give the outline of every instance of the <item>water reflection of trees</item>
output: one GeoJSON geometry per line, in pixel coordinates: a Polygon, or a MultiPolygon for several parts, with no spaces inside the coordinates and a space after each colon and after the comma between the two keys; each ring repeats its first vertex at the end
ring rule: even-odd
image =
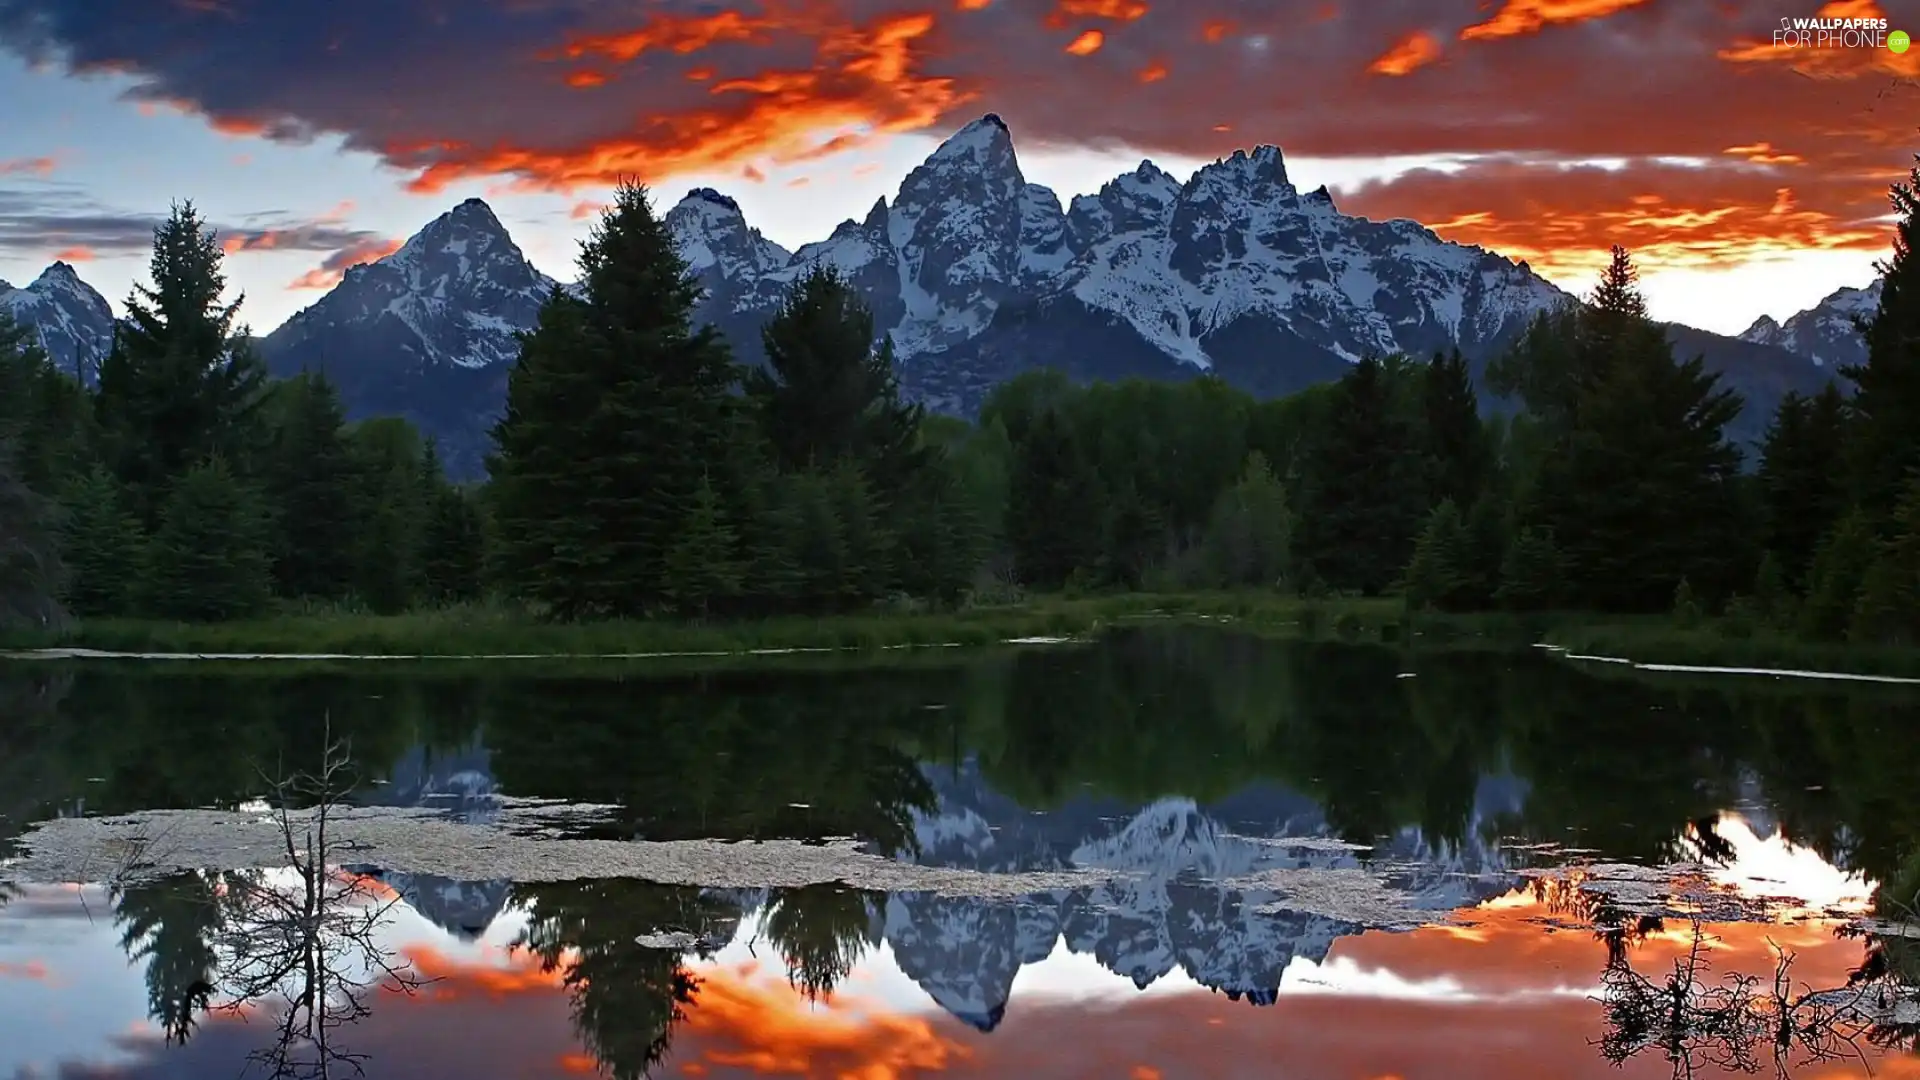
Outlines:
{"type": "Polygon", "coordinates": [[[368,878],[338,869],[328,825],[340,793],[352,786],[352,768],[343,744],[328,744],[317,771],[269,783],[287,865],[271,869],[181,873],[156,882],[114,886],[114,906],[122,947],[132,959],[145,961],[149,1016],[161,1027],[169,1044],[185,1044],[207,1014],[244,1019],[260,1013],[272,1018],[270,1036],[247,1060],[274,1080],[308,1080],[363,1073],[366,1057],[336,1042],[336,1031],[369,1015],[374,991],[413,992],[423,981],[379,939],[397,898],[378,889],[368,878]]]}

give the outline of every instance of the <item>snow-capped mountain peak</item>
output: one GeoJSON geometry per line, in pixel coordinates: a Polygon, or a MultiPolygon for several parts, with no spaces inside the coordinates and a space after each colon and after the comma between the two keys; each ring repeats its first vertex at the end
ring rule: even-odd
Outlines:
{"type": "Polygon", "coordinates": [[[1884,279],[1877,279],[1865,287],[1843,287],[1831,293],[1814,306],[1791,316],[1782,323],[1764,314],[1738,336],[1741,340],[1784,348],[1807,358],[1816,366],[1832,369],[1859,364],[1866,360],[1865,342],[1856,325],[1856,319],[1870,319],[1878,312],[1884,279]]]}
{"type": "Polygon", "coordinates": [[[112,344],[115,322],[114,312],[104,297],[80,278],[78,271],[68,262],[56,261],[26,286],[17,288],[0,281],[0,310],[36,332],[41,345],[56,367],[90,382],[112,344]]]}
{"type": "Polygon", "coordinates": [[[663,217],[690,269],[698,275],[712,271],[727,281],[754,279],[783,270],[793,261],[793,254],[749,226],[737,201],[710,188],[697,188],[691,191],[663,217]]]}

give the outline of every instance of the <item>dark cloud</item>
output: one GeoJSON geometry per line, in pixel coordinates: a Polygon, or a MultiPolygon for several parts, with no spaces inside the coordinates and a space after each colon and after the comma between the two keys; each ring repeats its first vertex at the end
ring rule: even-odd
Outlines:
{"type": "MultiPolygon", "coordinates": [[[[344,0],[335,3],[0,0],[0,41],[28,57],[131,76],[136,97],[197,110],[223,131],[294,141],[332,131],[398,169],[422,192],[470,177],[505,177],[534,189],[596,188],[613,180],[799,161],[899,131],[943,131],[986,110],[1001,113],[1023,141],[1212,156],[1251,142],[1276,142],[1294,155],[1514,154],[1545,164],[1585,158],[1720,160],[1728,147],[1767,144],[1800,161],[1784,184],[1803,209],[1845,223],[1906,163],[1920,106],[1920,52],[1776,50],[1769,39],[1780,13],[1777,1],[1509,0],[1475,6],[1442,0],[920,0],[746,0],[736,5],[669,0],[471,0],[465,3],[344,0]]],[[[1512,172],[1476,170],[1453,179],[1451,200],[1487,177],[1487,200],[1502,198],[1512,172]]],[[[1596,230],[1636,202],[1577,205],[1554,199],[1558,213],[1589,216],[1596,230]]],[[[1842,0],[1807,13],[1875,14],[1871,0],[1842,0]]],[[[1736,213],[1751,203],[1712,202],[1688,209],[1736,213]]],[[[1689,197],[1717,198],[1706,186],[1688,184],[1689,197]]],[[[1917,18],[1910,0],[1892,13],[1917,18]]],[[[1447,216],[1411,205],[1416,217],[1447,216]]],[[[1797,224],[1780,241],[1807,235],[1797,224]]]]}
{"type": "MultiPolygon", "coordinates": [[[[11,186],[0,184],[0,254],[25,259],[56,258],[75,261],[145,254],[152,249],[154,230],[165,220],[162,215],[123,212],[96,202],[71,184],[46,183],[11,186]]],[[[320,218],[303,218],[281,210],[242,215],[240,226],[209,223],[229,257],[259,251],[290,251],[327,253],[319,269],[300,280],[309,288],[329,275],[334,282],[346,267],[379,258],[397,248],[397,243],[377,233],[344,225],[345,205],[320,218]]]]}

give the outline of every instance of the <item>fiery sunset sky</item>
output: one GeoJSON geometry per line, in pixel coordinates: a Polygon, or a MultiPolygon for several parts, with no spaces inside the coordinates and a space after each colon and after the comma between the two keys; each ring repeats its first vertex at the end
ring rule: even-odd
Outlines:
{"type": "Polygon", "coordinates": [[[174,198],[193,198],[228,237],[230,279],[249,294],[245,315],[262,332],[320,295],[346,265],[376,257],[462,197],[486,196],[538,267],[565,280],[591,213],[621,175],[647,180],[665,205],[699,184],[736,195],[752,223],[787,246],[824,237],[839,220],[861,214],[953,129],[989,110],[1009,121],[1027,175],[1068,199],[1151,157],[1177,176],[1238,147],[1272,142],[1285,150],[1296,185],[1331,184],[1343,209],[1372,217],[1414,217],[1450,237],[1525,259],[1563,285],[1584,292],[1609,243],[1637,250],[1657,315],[1727,332],[1805,307],[1840,285],[1865,283],[1888,244],[1886,191],[1920,148],[1920,49],[1775,49],[1769,36],[1785,16],[1878,17],[1920,33],[1920,0],[1184,0],[265,0],[0,0],[0,277],[20,285],[63,256],[116,303],[144,270],[151,226],[174,198]]]}

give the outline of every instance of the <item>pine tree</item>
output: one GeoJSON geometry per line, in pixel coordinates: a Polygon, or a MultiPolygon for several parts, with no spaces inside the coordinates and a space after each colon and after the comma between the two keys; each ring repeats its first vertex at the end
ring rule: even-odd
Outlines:
{"type": "Polygon", "coordinates": [[[1436,504],[1450,499],[1459,507],[1471,507],[1486,485],[1491,468],[1490,449],[1478,410],[1478,402],[1466,361],[1457,348],[1445,353],[1436,353],[1425,369],[1422,380],[1422,443],[1429,473],[1429,499],[1436,504]]]}
{"type": "Polygon", "coordinates": [[[423,598],[436,603],[464,603],[478,598],[481,594],[485,543],[483,518],[476,497],[467,491],[448,485],[443,485],[431,494],[421,541],[420,585],[423,598]]]}
{"type": "Polygon", "coordinates": [[[784,516],[791,521],[789,553],[780,561],[793,567],[793,583],[790,594],[800,607],[812,610],[834,610],[844,603],[846,582],[853,576],[849,546],[831,473],[811,470],[789,475],[782,485],[784,516]]]}
{"type": "Polygon", "coordinates": [[[1087,459],[1074,430],[1058,410],[1050,409],[1039,414],[1017,447],[1010,485],[1007,531],[1017,574],[1023,583],[1036,589],[1058,589],[1077,573],[1091,573],[1097,564],[1105,514],[1098,477],[1087,459]]]}
{"type": "Polygon", "coordinates": [[[1301,518],[1303,552],[1317,577],[1336,590],[1351,590],[1373,595],[1388,591],[1398,580],[1411,554],[1422,511],[1424,478],[1419,473],[1414,430],[1395,406],[1387,369],[1380,361],[1369,359],[1356,364],[1339,382],[1322,441],[1310,470],[1301,518]]]}
{"type": "Polygon", "coordinates": [[[719,474],[715,463],[729,462],[731,395],[739,376],[716,329],[692,327],[692,312],[702,293],[643,188],[626,184],[580,251],[584,299],[573,300],[555,290],[510,375],[506,413],[494,431],[496,451],[490,460],[503,581],[515,594],[543,603],[555,617],[640,614],[669,601],[665,557],[686,521],[704,476],[727,506],[740,500],[743,478],[719,474]]]}
{"type": "Polygon", "coordinates": [[[1436,505],[1419,535],[1405,573],[1403,586],[1408,602],[1416,608],[1432,608],[1444,611],[1464,610],[1475,600],[1476,588],[1470,538],[1464,517],[1450,498],[1436,505]]]}
{"type": "Polygon", "coordinates": [[[1668,609],[1675,586],[1682,577],[1715,598],[1749,582],[1752,564],[1742,557],[1747,535],[1736,494],[1738,455],[1724,431],[1743,406],[1699,358],[1676,364],[1663,327],[1647,319],[1627,254],[1618,248],[1592,303],[1548,326],[1568,339],[1555,345],[1536,341],[1514,363],[1545,366],[1531,373],[1507,374],[1526,389],[1530,412],[1538,395],[1550,442],[1531,485],[1535,496],[1524,511],[1524,520],[1550,530],[1565,561],[1567,600],[1591,609],[1652,612],[1668,609]]]}
{"type": "Polygon", "coordinates": [[[1860,595],[1864,576],[1876,553],[1876,534],[1865,513],[1854,511],[1842,518],[1817,547],[1808,575],[1807,593],[1800,610],[1799,625],[1800,635],[1813,640],[1832,641],[1843,638],[1852,620],[1860,595]]]}
{"type": "Polygon", "coordinates": [[[844,461],[825,472],[827,490],[844,548],[844,559],[836,592],[842,605],[853,606],[866,604],[884,595],[891,584],[896,538],[883,516],[883,510],[863,470],[850,461],[844,461]]]}
{"type": "Polygon", "coordinates": [[[1704,617],[1704,612],[1688,578],[1682,577],[1676,587],[1672,602],[1671,614],[1676,624],[1685,630],[1698,626],[1704,617]]]}
{"type": "Polygon", "coordinates": [[[1293,523],[1284,483],[1274,474],[1264,454],[1250,451],[1242,478],[1218,498],[1208,531],[1208,558],[1216,581],[1223,585],[1251,585],[1273,588],[1290,579],[1293,523]]]}
{"type": "Polygon", "coordinates": [[[708,616],[715,601],[734,595],[741,583],[741,574],[736,558],[737,535],[727,520],[718,495],[710,484],[702,480],[681,533],[667,553],[666,562],[669,597],[681,614],[702,617],[708,616]]]}
{"type": "Polygon", "coordinates": [[[1864,364],[1841,371],[1858,385],[1851,404],[1854,415],[1849,448],[1854,501],[1877,531],[1888,524],[1909,474],[1920,467],[1920,167],[1914,168],[1908,182],[1894,185],[1890,195],[1898,220],[1892,257],[1880,266],[1883,277],[1879,307],[1873,318],[1862,326],[1868,357],[1864,364]]]}
{"type": "Polygon", "coordinates": [[[65,569],[58,549],[57,508],[46,498],[29,488],[14,472],[11,447],[0,441],[0,627],[42,629],[63,623],[66,614],[57,599],[64,584],[65,569]]]}
{"type": "Polygon", "coordinates": [[[1763,555],[1757,571],[1752,593],[1752,597],[1759,616],[1771,625],[1778,627],[1790,625],[1795,617],[1796,596],[1788,585],[1783,562],[1773,550],[1766,550],[1763,555]]]}
{"type": "Polygon", "coordinates": [[[422,488],[422,443],[418,431],[405,419],[386,417],[359,422],[348,432],[347,449],[354,475],[353,519],[357,526],[352,579],[354,593],[377,614],[397,614],[412,606],[419,592],[424,529],[429,493],[422,488]]]}
{"type": "Polygon", "coordinates": [[[10,446],[17,479],[33,491],[48,496],[85,471],[90,462],[91,407],[82,385],[55,368],[31,329],[16,323],[8,313],[0,310],[0,441],[10,446]]]}
{"type": "Polygon", "coordinates": [[[61,545],[69,572],[65,594],[67,607],[75,616],[86,617],[125,615],[135,612],[144,560],[144,539],[138,519],[129,511],[119,484],[105,468],[97,467],[70,485],[62,501],[66,512],[61,529],[61,545]]]}
{"type": "Polygon", "coordinates": [[[1847,497],[1844,458],[1846,426],[1845,403],[1839,389],[1831,383],[1812,399],[1790,391],[1781,401],[1765,435],[1757,478],[1763,518],[1762,548],[1777,559],[1784,583],[1793,590],[1805,589],[1806,576],[1820,538],[1831,529],[1845,510],[1847,497]]]}
{"type": "Polygon", "coordinates": [[[355,585],[355,543],[359,524],[354,513],[355,467],[344,436],[345,419],[338,393],[323,373],[303,373],[275,386],[275,413],[269,436],[263,475],[274,506],[274,575],[278,593],[293,598],[339,599],[355,585]]]}
{"type": "Polygon", "coordinates": [[[1551,535],[1539,528],[1529,527],[1521,529],[1508,545],[1501,567],[1500,582],[1496,592],[1496,600],[1504,608],[1520,611],[1545,611],[1560,605],[1564,598],[1565,559],[1551,535]]]}
{"type": "Polygon", "coordinates": [[[135,512],[151,527],[171,481],[215,455],[227,458],[229,468],[246,468],[256,447],[255,415],[264,392],[265,372],[236,319],[241,299],[225,303],[222,247],[189,202],[176,205],[168,221],[156,228],[150,271],[152,286],[135,286],[111,348],[100,369],[96,408],[109,449],[109,460],[133,500],[135,512]]]}
{"type": "Polygon", "coordinates": [[[1865,572],[1848,631],[1849,639],[1861,643],[1910,644],[1920,640],[1920,470],[1915,470],[1896,509],[1888,529],[1865,572]]]}
{"type": "Polygon", "coordinates": [[[228,467],[223,458],[215,457],[188,470],[173,486],[159,514],[159,524],[146,549],[145,608],[156,616],[191,621],[219,621],[257,615],[270,600],[271,568],[266,517],[257,494],[228,467]]]}

